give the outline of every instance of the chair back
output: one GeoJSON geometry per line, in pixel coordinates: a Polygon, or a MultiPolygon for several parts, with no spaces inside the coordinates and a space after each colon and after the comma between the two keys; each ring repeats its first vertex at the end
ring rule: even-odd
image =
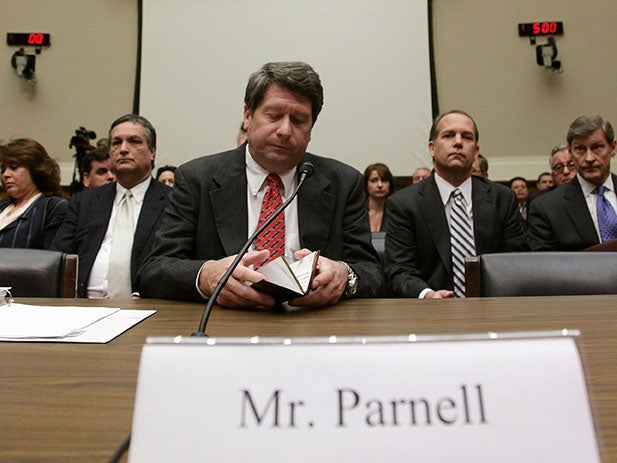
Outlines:
{"type": "Polygon", "coordinates": [[[73,254],[68,254],[57,251],[33,249],[9,248],[0,248],[0,286],[10,286],[13,297],[62,297],[67,298],[76,297],[78,256],[73,254]]]}
{"type": "Polygon", "coordinates": [[[496,253],[467,258],[465,263],[466,297],[495,297],[561,295],[617,294],[617,252],[523,252],[519,253],[496,253]]]}

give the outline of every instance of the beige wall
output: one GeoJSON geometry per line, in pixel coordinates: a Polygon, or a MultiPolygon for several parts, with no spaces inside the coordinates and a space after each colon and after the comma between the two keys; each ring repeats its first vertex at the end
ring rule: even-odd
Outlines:
{"type": "MultiPolygon", "coordinates": [[[[481,152],[489,158],[491,178],[501,181],[520,174],[532,179],[547,168],[546,159],[551,146],[564,141],[568,124],[578,115],[593,112],[602,114],[617,124],[617,114],[614,103],[614,84],[617,73],[613,49],[617,41],[617,29],[614,25],[615,7],[612,0],[589,3],[575,0],[519,0],[515,2],[488,0],[433,0],[436,73],[441,110],[460,108],[469,111],[476,119],[480,129],[481,152]],[[517,35],[517,24],[535,20],[562,20],[566,34],[556,40],[564,72],[558,75],[535,64],[535,47],[517,35]]],[[[0,9],[0,139],[16,136],[30,136],[40,140],[61,163],[63,170],[63,183],[69,183],[73,165],[72,153],[67,145],[75,129],[81,124],[103,136],[113,118],[132,110],[136,54],[137,20],[137,0],[3,0],[0,9]],[[16,48],[6,46],[5,32],[50,31],[52,45],[37,56],[37,83],[33,86],[18,78],[10,65],[10,59],[16,48]]]]}
{"type": "Polygon", "coordinates": [[[105,136],[111,121],[120,115],[132,111],[137,41],[137,0],[1,0],[0,10],[0,140],[25,135],[39,140],[61,164],[63,184],[70,184],[74,161],[72,157],[74,151],[68,147],[71,136],[80,125],[95,131],[99,137],[105,136]],[[12,54],[19,48],[6,46],[6,32],[47,32],[51,33],[51,46],[43,49],[36,59],[37,84],[31,85],[17,76],[10,64],[12,54]]]}

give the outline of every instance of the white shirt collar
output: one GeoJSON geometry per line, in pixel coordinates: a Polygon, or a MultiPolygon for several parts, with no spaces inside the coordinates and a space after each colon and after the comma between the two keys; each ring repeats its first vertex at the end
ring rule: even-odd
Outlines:
{"type": "Polygon", "coordinates": [[[436,173],[435,174],[435,179],[440,195],[444,207],[448,202],[454,189],[459,189],[463,196],[467,205],[472,205],[472,180],[469,176],[462,184],[457,187],[452,185],[436,173]]]}
{"type": "MultiPolygon", "coordinates": [[[[584,196],[586,197],[591,194],[595,194],[595,190],[597,186],[584,179],[578,172],[577,177],[582,189],[584,196]]],[[[610,191],[615,192],[611,173],[609,175],[604,183],[605,189],[610,191]]]]}
{"type": "MultiPolygon", "coordinates": [[[[148,178],[134,187],[130,189],[131,193],[133,196],[133,201],[138,204],[143,202],[146,193],[151,181],[153,181],[153,177],[148,177],[148,178]]],[[[116,185],[116,194],[114,202],[117,204],[119,203],[124,194],[127,189],[117,182],[116,185]]]]}
{"type": "MultiPolygon", "coordinates": [[[[263,186],[269,173],[270,173],[258,164],[249,153],[247,144],[246,146],[245,157],[248,188],[251,195],[256,196],[263,186]]],[[[284,189],[281,193],[283,197],[287,197],[287,194],[292,192],[297,180],[296,177],[296,168],[293,168],[285,172],[279,174],[283,184],[284,189]]]]}

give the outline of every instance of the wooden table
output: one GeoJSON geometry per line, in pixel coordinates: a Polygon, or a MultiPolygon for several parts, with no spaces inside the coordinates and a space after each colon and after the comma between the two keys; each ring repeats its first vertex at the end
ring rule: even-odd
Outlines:
{"type": "MultiPolygon", "coordinates": [[[[147,336],[189,335],[197,329],[203,305],[172,301],[144,300],[95,301],[67,299],[18,299],[20,303],[54,305],[98,305],[128,308],[156,309],[157,313],[106,345],[0,342],[0,462],[66,462],[107,461],[130,431],[141,347],[147,336]]],[[[450,300],[369,299],[349,301],[324,309],[283,313],[214,309],[207,332],[211,336],[265,336],[288,337],[339,335],[375,335],[469,333],[579,329],[583,332],[578,344],[586,370],[586,376],[603,462],[617,461],[617,296],[572,296],[566,297],[493,298],[450,300]]]]}

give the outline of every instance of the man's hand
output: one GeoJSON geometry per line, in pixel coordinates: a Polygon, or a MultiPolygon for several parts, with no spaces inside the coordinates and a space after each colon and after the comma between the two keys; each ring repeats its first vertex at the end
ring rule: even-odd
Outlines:
{"type": "Polygon", "coordinates": [[[424,295],[424,299],[435,299],[448,298],[452,298],[455,296],[454,295],[453,291],[447,290],[439,290],[437,291],[429,291],[424,295]]]}
{"type": "MultiPolygon", "coordinates": [[[[260,263],[270,255],[268,250],[249,252],[244,256],[219,295],[216,302],[221,306],[232,307],[269,307],[274,305],[275,301],[272,296],[255,290],[244,282],[256,283],[266,278],[248,266],[260,263]]],[[[208,262],[202,267],[199,276],[199,288],[206,296],[210,297],[224,273],[226,272],[236,256],[229,256],[219,260],[208,262]]]]}
{"type": "MultiPolygon", "coordinates": [[[[347,269],[341,262],[333,261],[320,255],[317,262],[316,274],[312,281],[311,286],[313,290],[303,297],[290,300],[289,304],[293,306],[308,307],[318,307],[326,305],[333,305],[338,301],[344,292],[347,285],[348,275],[347,269]]],[[[303,249],[294,254],[294,258],[299,259],[310,254],[311,250],[303,249]]]]}

